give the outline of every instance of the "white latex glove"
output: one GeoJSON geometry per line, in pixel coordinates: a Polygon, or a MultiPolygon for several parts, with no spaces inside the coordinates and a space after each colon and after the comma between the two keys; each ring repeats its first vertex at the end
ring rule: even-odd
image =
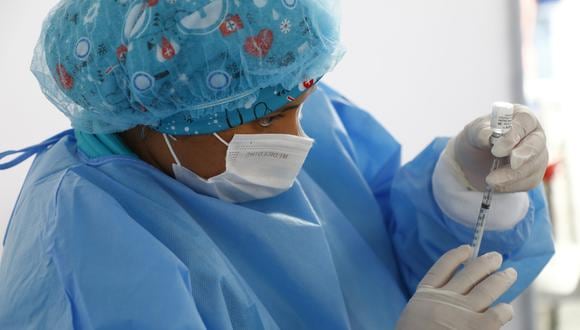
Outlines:
{"type": "Polygon", "coordinates": [[[513,128],[491,148],[490,139],[492,132],[490,125],[490,116],[482,117],[467,125],[459,135],[451,141],[449,147],[452,151],[457,162],[471,188],[481,191],[485,190],[486,182],[494,188],[496,192],[505,193],[529,191],[541,183],[547,167],[549,158],[544,131],[536,117],[524,106],[516,105],[513,120],[513,128]],[[493,155],[497,157],[509,157],[509,164],[489,174],[493,160],[493,155]]]}
{"type": "Polygon", "coordinates": [[[462,270],[455,274],[458,267],[470,258],[473,249],[469,246],[463,246],[447,252],[431,269],[419,285],[415,294],[405,309],[397,325],[397,330],[460,330],[497,330],[511,320],[513,315],[513,307],[508,304],[500,304],[490,307],[515,281],[517,277],[517,272],[511,268],[501,272],[496,272],[502,264],[502,258],[500,254],[494,252],[482,256],[470,263],[462,270]]]}

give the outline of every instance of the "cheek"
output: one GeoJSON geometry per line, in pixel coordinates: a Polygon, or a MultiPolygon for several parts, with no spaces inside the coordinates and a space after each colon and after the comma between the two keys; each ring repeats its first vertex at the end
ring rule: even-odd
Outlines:
{"type": "Polygon", "coordinates": [[[299,121],[298,116],[298,111],[289,111],[284,117],[277,120],[271,128],[276,131],[275,133],[294,135],[299,135],[299,131],[298,124],[299,121]]]}

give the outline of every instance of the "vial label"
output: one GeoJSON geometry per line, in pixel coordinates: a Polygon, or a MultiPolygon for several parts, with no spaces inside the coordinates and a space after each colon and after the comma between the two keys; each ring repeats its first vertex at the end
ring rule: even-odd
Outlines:
{"type": "Polygon", "coordinates": [[[495,118],[494,122],[493,129],[496,129],[504,131],[510,130],[512,127],[513,115],[509,114],[510,115],[500,115],[495,118]]]}

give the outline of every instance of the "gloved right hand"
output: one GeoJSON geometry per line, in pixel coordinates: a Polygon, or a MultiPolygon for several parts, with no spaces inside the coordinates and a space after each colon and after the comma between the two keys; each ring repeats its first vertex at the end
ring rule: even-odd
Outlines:
{"type": "Polygon", "coordinates": [[[524,106],[516,105],[513,120],[513,128],[492,147],[490,139],[492,132],[490,125],[490,116],[481,117],[467,125],[463,131],[449,143],[449,152],[444,155],[452,157],[457,163],[468,183],[477,190],[485,192],[486,184],[490,184],[496,192],[504,193],[525,192],[532,189],[540,184],[544,176],[549,160],[549,155],[546,143],[546,136],[541,124],[534,114],[524,106]],[[509,157],[509,164],[491,173],[490,171],[494,156],[500,158],[509,157]]]}
{"type": "Polygon", "coordinates": [[[472,330],[498,330],[513,318],[513,310],[511,305],[502,303],[490,308],[493,303],[512,286],[517,277],[517,273],[512,267],[502,272],[496,272],[501,266],[503,260],[500,254],[493,252],[482,256],[470,263],[462,270],[455,274],[458,267],[470,258],[473,249],[466,245],[452,250],[445,254],[431,269],[419,285],[415,294],[405,309],[397,325],[397,330],[448,330],[453,329],[472,330]]]}

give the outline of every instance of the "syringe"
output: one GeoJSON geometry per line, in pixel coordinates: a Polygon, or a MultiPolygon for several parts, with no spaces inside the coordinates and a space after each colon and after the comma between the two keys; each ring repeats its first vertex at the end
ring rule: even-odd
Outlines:
{"type": "MultiPolygon", "coordinates": [[[[493,108],[491,122],[491,127],[493,131],[490,141],[492,146],[503,136],[508,133],[512,127],[512,123],[514,110],[514,105],[509,103],[499,102],[493,104],[493,108]]],[[[478,257],[480,248],[486,225],[486,218],[491,206],[494,192],[491,186],[487,185],[485,190],[476,225],[474,237],[472,242],[473,252],[471,259],[472,260],[478,257]]],[[[503,165],[503,160],[499,158],[494,158],[491,169],[491,173],[503,165]]]]}

